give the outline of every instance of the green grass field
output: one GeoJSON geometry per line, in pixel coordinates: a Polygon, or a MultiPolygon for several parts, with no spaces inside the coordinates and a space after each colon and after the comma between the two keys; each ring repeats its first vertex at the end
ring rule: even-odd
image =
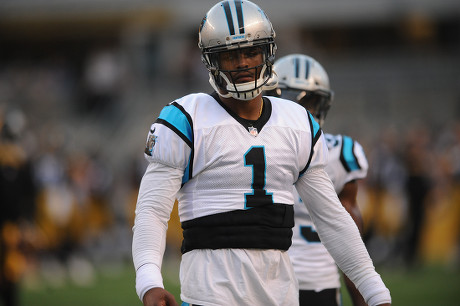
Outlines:
{"type": "MultiPolygon", "coordinates": [[[[57,287],[41,281],[40,286],[34,288],[23,286],[21,293],[21,306],[56,306],[107,305],[113,306],[142,305],[137,297],[134,287],[134,271],[131,264],[128,263],[113,273],[100,271],[91,286],[78,286],[68,281],[63,286],[57,287]]],[[[422,267],[417,270],[408,272],[402,269],[377,268],[391,291],[394,305],[415,305],[419,306],[438,305],[446,306],[453,305],[460,305],[460,272],[437,266],[422,267]]],[[[175,281],[176,277],[165,278],[165,287],[177,296],[179,302],[179,287],[175,281]]],[[[348,295],[344,294],[344,306],[351,305],[348,295]]]]}

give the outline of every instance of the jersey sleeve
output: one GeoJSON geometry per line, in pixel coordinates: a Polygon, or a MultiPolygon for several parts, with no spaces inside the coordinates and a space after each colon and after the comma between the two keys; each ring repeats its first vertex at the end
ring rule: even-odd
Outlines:
{"type": "Polygon", "coordinates": [[[135,213],[135,222],[133,228],[133,232],[132,251],[133,261],[136,271],[136,291],[141,301],[145,293],[150,289],[155,287],[159,287],[163,288],[163,280],[161,274],[162,261],[166,244],[166,237],[168,222],[173,206],[176,194],[180,187],[181,181],[182,171],[159,163],[152,162],[148,166],[140,184],[139,193],[135,213]]]}
{"type": "Polygon", "coordinates": [[[340,160],[343,166],[347,173],[346,178],[346,182],[352,181],[352,180],[365,178],[367,174],[368,168],[368,163],[364,151],[362,147],[358,142],[347,136],[342,136],[342,144],[340,156],[340,160]]]}
{"type": "Polygon", "coordinates": [[[156,121],[152,124],[148,133],[144,154],[146,159],[150,162],[155,162],[175,168],[185,170],[189,165],[193,144],[193,130],[191,118],[180,104],[173,102],[164,107],[156,121]]]}

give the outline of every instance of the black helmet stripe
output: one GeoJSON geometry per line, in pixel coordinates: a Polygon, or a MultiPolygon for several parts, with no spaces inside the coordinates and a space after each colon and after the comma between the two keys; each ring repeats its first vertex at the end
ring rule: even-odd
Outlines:
{"type": "Polygon", "coordinates": [[[295,72],[295,78],[299,78],[299,75],[300,71],[299,73],[300,65],[300,59],[297,57],[294,58],[295,72]]]}
{"type": "Polygon", "coordinates": [[[310,61],[306,60],[305,63],[305,70],[306,68],[305,75],[305,79],[308,79],[309,75],[310,65],[310,61]]]}
{"type": "Polygon", "coordinates": [[[240,0],[235,0],[235,4],[237,16],[238,21],[239,33],[242,34],[245,32],[244,26],[244,22],[242,8],[242,1],[240,0]]]}
{"type": "Polygon", "coordinates": [[[224,9],[227,21],[230,34],[230,35],[234,35],[235,33],[235,32],[232,15],[230,8],[229,3],[227,0],[226,2],[222,2],[224,3],[222,4],[224,9]]]}
{"type": "MultiPolygon", "coordinates": [[[[244,26],[244,22],[242,8],[242,1],[240,0],[234,0],[237,17],[239,32],[239,34],[243,34],[245,31],[244,26]]],[[[229,1],[227,1],[222,3],[225,13],[226,17],[230,35],[235,35],[235,29],[233,21],[232,13],[230,7],[229,1]]]]}

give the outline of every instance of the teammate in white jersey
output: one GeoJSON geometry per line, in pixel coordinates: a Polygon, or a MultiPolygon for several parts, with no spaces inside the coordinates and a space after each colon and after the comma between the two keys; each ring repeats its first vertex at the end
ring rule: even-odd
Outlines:
{"type": "Polygon", "coordinates": [[[187,95],[167,105],[149,130],[145,154],[149,164],[141,182],[137,204],[133,240],[133,259],[136,270],[136,290],[144,305],[176,305],[174,297],[163,288],[161,269],[168,220],[176,197],[179,203],[179,213],[184,235],[180,271],[181,299],[185,305],[298,305],[298,285],[287,250],[291,244],[294,219],[292,186],[296,185],[301,198],[305,200],[322,240],[340,267],[356,284],[370,305],[389,305],[392,298],[375,269],[351,217],[342,206],[325,171],[328,150],[320,127],[306,110],[295,102],[273,97],[262,97],[262,90],[273,89],[277,83],[272,70],[276,47],[272,25],[263,11],[250,1],[221,1],[208,11],[199,28],[199,44],[204,62],[210,73],[210,83],[216,92],[210,95],[202,93],[187,95]]]}
{"type": "MultiPolygon", "coordinates": [[[[300,305],[336,306],[341,304],[340,285],[340,275],[334,260],[319,239],[316,228],[307,209],[294,188],[295,198],[295,226],[293,230],[293,241],[289,252],[299,284],[299,295],[300,305]]],[[[292,54],[283,57],[275,62],[274,69],[280,80],[277,88],[273,94],[287,99],[293,100],[309,110],[322,127],[333,98],[327,73],[320,63],[310,56],[299,54],[292,54]]],[[[324,134],[329,152],[329,160],[325,169],[332,181],[335,189],[342,204],[354,219],[361,233],[362,231],[362,218],[357,203],[358,180],[363,178],[367,175],[368,163],[361,145],[348,136],[324,134]]],[[[362,297],[351,282],[345,277],[346,284],[354,305],[367,305],[362,297]]]]}

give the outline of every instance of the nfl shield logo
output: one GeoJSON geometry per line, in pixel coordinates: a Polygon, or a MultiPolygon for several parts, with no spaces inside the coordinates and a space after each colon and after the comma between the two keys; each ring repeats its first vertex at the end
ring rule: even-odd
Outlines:
{"type": "Polygon", "coordinates": [[[257,128],[251,127],[247,128],[249,129],[250,134],[254,136],[254,137],[258,136],[258,132],[257,128]]]}

